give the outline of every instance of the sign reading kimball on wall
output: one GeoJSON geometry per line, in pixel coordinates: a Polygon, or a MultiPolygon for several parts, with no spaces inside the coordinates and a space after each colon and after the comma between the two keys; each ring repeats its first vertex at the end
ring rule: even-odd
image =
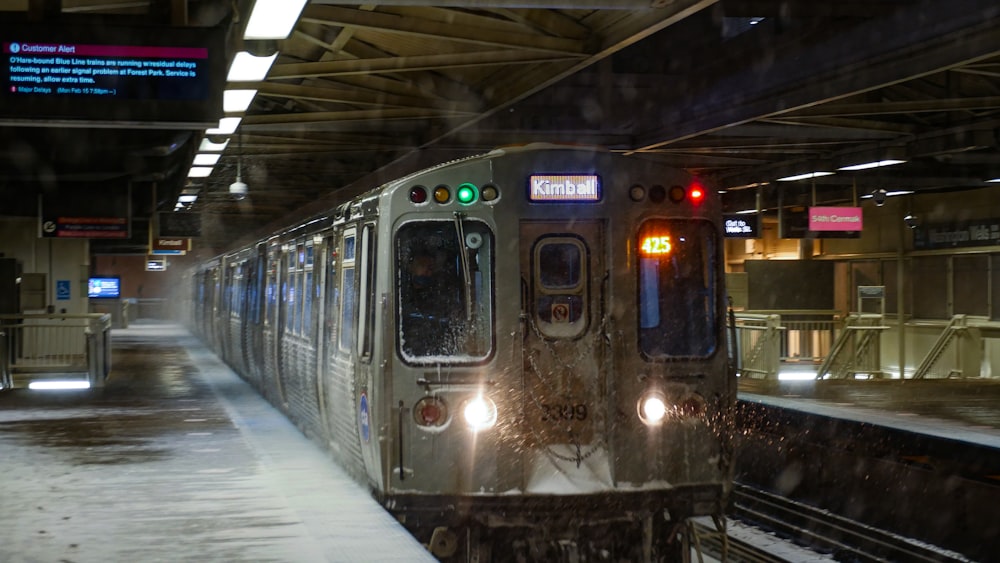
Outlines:
{"type": "Polygon", "coordinates": [[[760,218],[758,214],[724,214],[724,236],[727,238],[761,238],[760,231],[760,218]]]}
{"type": "Polygon", "coordinates": [[[862,231],[862,209],[858,207],[808,207],[808,214],[809,219],[808,230],[816,232],[829,231],[862,231]]]}
{"type": "Polygon", "coordinates": [[[187,238],[175,238],[155,237],[151,239],[150,246],[151,254],[157,254],[166,252],[183,254],[191,249],[191,239],[187,238]]]}
{"type": "Polygon", "coordinates": [[[1000,245],[1000,218],[992,218],[956,223],[943,223],[931,224],[914,228],[914,248],[920,250],[950,248],[974,246],[985,246],[1000,245]]]}
{"type": "Polygon", "coordinates": [[[599,176],[595,175],[530,175],[529,180],[529,201],[538,202],[592,202],[599,201],[601,196],[599,176]]]}

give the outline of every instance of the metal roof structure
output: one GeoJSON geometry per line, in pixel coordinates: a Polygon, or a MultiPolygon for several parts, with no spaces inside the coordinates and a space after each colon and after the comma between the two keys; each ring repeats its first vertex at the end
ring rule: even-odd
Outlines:
{"type": "Polygon", "coordinates": [[[44,123],[0,122],[0,216],[37,214],[37,195],[53,185],[124,177],[131,180],[136,237],[129,241],[93,241],[93,252],[145,252],[144,224],[155,212],[171,212],[182,190],[198,191],[192,210],[202,214],[203,237],[195,244],[202,253],[217,253],[323,209],[337,194],[356,193],[421,167],[505,145],[540,141],[599,145],[685,167],[726,191],[722,200],[730,211],[777,204],[804,198],[819,204],[847,203],[876,189],[926,191],[981,189],[1000,176],[1000,6],[993,0],[877,0],[818,3],[807,0],[390,0],[374,3],[345,0],[315,0],[307,4],[289,38],[277,41],[241,41],[250,0],[0,0],[0,23],[25,21],[66,27],[104,21],[137,25],[225,27],[231,57],[240,49],[278,56],[264,81],[229,85],[258,91],[210,177],[192,180],[186,174],[205,130],[136,125],[125,127],[64,127],[44,123]],[[843,171],[842,166],[892,158],[906,162],[867,170],[843,171]],[[228,191],[238,171],[249,189],[246,199],[234,199],[228,191]],[[816,171],[836,173],[796,182],[776,182],[779,178],[816,171]]]}

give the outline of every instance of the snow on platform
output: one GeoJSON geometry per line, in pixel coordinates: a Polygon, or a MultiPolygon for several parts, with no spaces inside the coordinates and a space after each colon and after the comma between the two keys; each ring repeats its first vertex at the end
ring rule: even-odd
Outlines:
{"type": "Polygon", "coordinates": [[[0,392],[0,559],[4,563],[147,561],[363,562],[378,561],[434,561],[433,557],[364,491],[286,419],[183,329],[168,325],[137,325],[113,332],[115,365],[105,389],[60,392],[19,390],[0,392]]]}

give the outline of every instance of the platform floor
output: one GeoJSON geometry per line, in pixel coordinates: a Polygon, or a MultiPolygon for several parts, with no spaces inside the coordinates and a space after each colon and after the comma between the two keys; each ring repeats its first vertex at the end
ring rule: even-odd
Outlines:
{"type": "Polygon", "coordinates": [[[175,325],[133,324],[129,329],[113,330],[113,371],[105,388],[82,391],[36,391],[21,389],[0,392],[0,561],[5,563],[68,562],[337,562],[434,561],[433,557],[293,425],[183,329],[175,325]]]}
{"type": "Polygon", "coordinates": [[[960,440],[1000,449],[1000,379],[971,379],[888,380],[854,381],[793,381],[765,382],[758,380],[739,381],[739,396],[742,400],[801,410],[832,417],[847,419],[939,437],[960,440]]]}

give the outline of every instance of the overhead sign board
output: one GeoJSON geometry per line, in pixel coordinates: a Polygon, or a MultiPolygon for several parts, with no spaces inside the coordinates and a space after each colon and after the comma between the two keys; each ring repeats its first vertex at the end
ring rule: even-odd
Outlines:
{"type": "Polygon", "coordinates": [[[54,190],[44,192],[39,201],[39,237],[44,238],[79,238],[126,239],[131,237],[130,202],[130,188],[127,182],[79,183],[65,184],[54,190]]]}
{"type": "Polygon", "coordinates": [[[945,223],[934,223],[914,227],[914,248],[918,250],[926,250],[965,247],[1000,245],[1000,218],[988,218],[961,222],[945,223]]]}
{"type": "MultiPolygon", "coordinates": [[[[820,230],[810,229],[811,214],[810,210],[819,208],[794,207],[779,209],[779,237],[786,239],[818,239],[841,238],[860,238],[862,230],[853,230],[860,227],[851,227],[851,230],[845,230],[842,226],[836,227],[842,223],[853,226],[853,221],[835,221],[827,214],[819,212],[820,217],[826,215],[826,219],[821,218],[812,226],[821,226],[820,230]]],[[[833,208],[839,210],[852,208],[833,208]]]]}
{"type": "Polygon", "coordinates": [[[755,213],[753,214],[725,214],[723,218],[724,220],[724,236],[727,238],[737,238],[752,239],[761,238],[760,225],[760,215],[755,213]]]}
{"type": "Polygon", "coordinates": [[[189,238],[201,236],[201,217],[200,213],[194,212],[162,212],[157,214],[158,233],[154,234],[166,238],[189,238]]]}
{"type": "Polygon", "coordinates": [[[858,207],[808,207],[808,230],[816,232],[831,231],[862,231],[862,209],[858,207]]]}
{"type": "Polygon", "coordinates": [[[110,123],[156,123],[168,127],[175,121],[178,127],[217,123],[222,114],[221,100],[225,73],[225,32],[222,28],[174,27],[116,27],[108,24],[90,25],[81,23],[67,26],[15,24],[0,24],[0,47],[4,56],[0,62],[0,120],[16,121],[44,119],[110,123]]]}

